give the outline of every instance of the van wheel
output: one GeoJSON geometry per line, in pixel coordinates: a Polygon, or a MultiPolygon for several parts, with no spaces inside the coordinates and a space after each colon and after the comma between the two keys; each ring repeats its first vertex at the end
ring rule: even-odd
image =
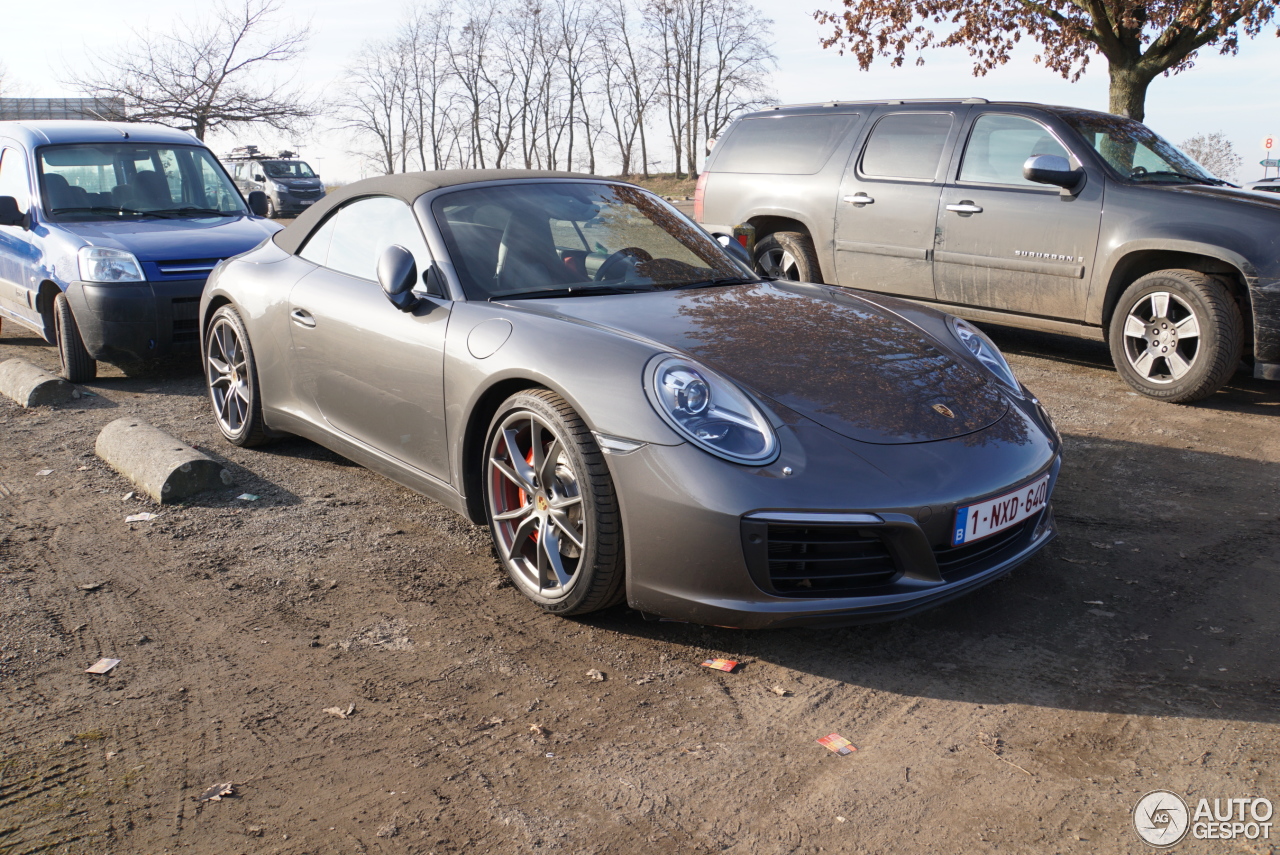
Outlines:
{"type": "Polygon", "coordinates": [[[1110,322],[1109,342],[1113,360],[1123,379],[1137,391],[1155,399],[1184,404],[1208,397],[1224,385],[1239,365],[1243,343],[1243,322],[1238,305],[1225,287],[1212,277],[1193,270],[1162,270],[1143,276],[1130,285],[1122,295],[1110,322]]]}
{"type": "Polygon", "coordinates": [[[806,234],[795,232],[774,232],[757,242],[755,249],[755,262],[757,270],[766,275],[774,278],[817,283],[823,282],[815,251],[811,240],[806,234]]]}
{"type": "Polygon", "coordinates": [[[62,376],[71,383],[84,383],[96,378],[96,362],[90,356],[85,347],[69,304],[64,294],[59,293],[54,300],[54,326],[62,376]]]}
{"type": "Polygon", "coordinates": [[[278,212],[273,200],[268,197],[267,204],[267,212],[266,214],[267,218],[274,219],[278,218],[278,212]]]}

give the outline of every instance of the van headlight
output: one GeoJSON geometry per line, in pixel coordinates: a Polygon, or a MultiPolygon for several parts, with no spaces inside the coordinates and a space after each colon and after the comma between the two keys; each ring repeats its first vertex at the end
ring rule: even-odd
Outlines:
{"type": "Polygon", "coordinates": [[[678,433],[705,450],[732,462],[753,465],[764,465],[776,457],[778,450],[776,434],[761,409],[734,383],[694,361],[665,353],[654,358],[646,369],[645,384],[648,398],[661,417],[678,433]]]}
{"type": "Polygon", "coordinates": [[[953,333],[963,346],[1004,385],[1021,397],[1022,389],[1011,368],[995,344],[983,333],[968,322],[952,315],[949,320],[953,333]]]}
{"type": "Polygon", "coordinates": [[[78,254],[79,273],[82,281],[100,283],[131,282],[139,282],[144,280],[139,262],[131,252],[111,248],[87,246],[79,249],[78,254]]]}

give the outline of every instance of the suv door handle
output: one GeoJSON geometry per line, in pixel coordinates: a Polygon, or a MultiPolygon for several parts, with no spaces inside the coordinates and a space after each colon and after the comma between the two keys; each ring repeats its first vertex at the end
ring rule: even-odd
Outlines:
{"type": "Polygon", "coordinates": [[[968,200],[965,200],[958,204],[950,204],[946,206],[946,210],[963,214],[968,214],[981,213],[984,209],[968,200]]]}
{"type": "Polygon", "coordinates": [[[290,316],[293,322],[301,326],[308,328],[313,328],[317,325],[314,317],[308,312],[302,309],[294,308],[290,316]]]}
{"type": "Polygon", "coordinates": [[[854,195],[844,196],[843,201],[858,207],[862,207],[866,205],[874,203],[875,199],[861,192],[854,195]]]}

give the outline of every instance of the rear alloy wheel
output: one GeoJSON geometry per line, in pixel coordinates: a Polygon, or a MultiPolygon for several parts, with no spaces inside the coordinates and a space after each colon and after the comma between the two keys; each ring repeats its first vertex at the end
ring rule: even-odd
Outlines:
{"type": "Polygon", "coordinates": [[[1114,363],[1126,383],[1146,396],[1175,403],[1188,403],[1208,397],[1226,383],[1240,362],[1243,338],[1243,323],[1239,308],[1230,293],[1217,280],[1200,272],[1188,270],[1161,270],[1135,280],[1120,298],[1110,324],[1109,341],[1114,363]]]}
{"type": "Polygon", "coordinates": [[[70,306],[65,294],[59,293],[53,300],[55,336],[60,362],[61,375],[71,383],[84,383],[96,378],[96,361],[91,358],[85,346],[70,306]]]}
{"type": "Polygon", "coordinates": [[[224,305],[214,313],[204,340],[205,373],[216,422],[224,437],[236,446],[247,447],[261,445],[268,440],[262,415],[256,368],[247,332],[237,311],[231,305],[224,305]]]}
{"type": "Polygon", "coordinates": [[[550,391],[540,390],[517,394],[504,403],[493,420],[486,445],[485,472],[486,508],[492,538],[502,563],[518,589],[545,611],[566,616],[591,612],[617,604],[624,598],[621,520],[613,487],[603,456],[587,426],[565,401],[550,391]]]}
{"type": "Polygon", "coordinates": [[[795,232],[774,232],[758,241],[754,250],[756,269],[765,275],[778,279],[822,283],[822,275],[811,239],[806,234],[795,232]]]}

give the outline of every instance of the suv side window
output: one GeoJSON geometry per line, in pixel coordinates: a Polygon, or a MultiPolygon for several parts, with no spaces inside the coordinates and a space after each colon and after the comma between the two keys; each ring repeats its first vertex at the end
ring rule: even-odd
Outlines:
{"type": "Polygon", "coordinates": [[[1055,155],[1066,158],[1071,156],[1046,127],[1032,119],[1016,116],[989,113],[981,116],[973,125],[966,148],[959,176],[960,181],[1017,186],[1046,187],[1024,178],[1022,172],[1026,159],[1038,155],[1055,155]]]}
{"type": "Polygon", "coordinates": [[[28,209],[30,203],[29,194],[29,183],[25,160],[21,150],[10,148],[4,148],[0,153],[0,196],[11,196],[16,199],[19,210],[24,211],[28,209]]]}
{"type": "Polygon", "coordinates": [[[929,181],[934,179],[954,117],[948,112],[902,113],[886,115],[877,122],[863,151],[859,172],[865,177],[906,179],[929,181]]]}
{"type": "Polygon", "coordinates": [[[327,219],[309,238],[299,254],[304,259],[354,277],[377,281],[376,266],[381,253],[391,244],[401,245],[413,254],[421,275],[431,263],[431,257],[412,209],[399,199],[379,196],[360,199],[348,204],[327,219]]]}

